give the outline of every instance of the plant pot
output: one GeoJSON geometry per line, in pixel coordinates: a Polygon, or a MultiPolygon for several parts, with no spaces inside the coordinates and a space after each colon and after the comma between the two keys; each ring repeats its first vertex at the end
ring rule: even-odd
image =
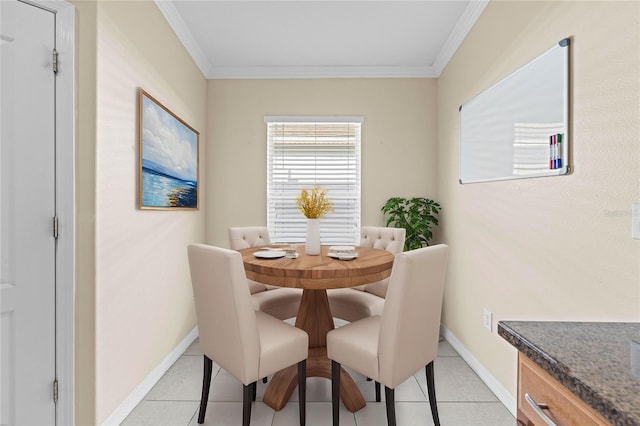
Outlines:
{"type": "Polygon", "coordinates": [[[319,255],[321,251],[320,236],[320,223],[319,219],[307,219],[307,229],[305,249],[305,253],[308,255],[319,255]]]}

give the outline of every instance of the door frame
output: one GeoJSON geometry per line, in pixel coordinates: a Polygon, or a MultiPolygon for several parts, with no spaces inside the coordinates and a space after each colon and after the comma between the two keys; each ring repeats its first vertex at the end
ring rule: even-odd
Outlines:
{"type": "Polygon", "coordinates": [[[56,75],[55,109],[56,177],[56,213],[59,223],[59,228],[56,249],[56,354],[56,377],[58,381],[58,401],[56,407],[56,425],[74,425],[74,387],[75,305],[75,114],[75,6],[63,0],[19,0],[25,3],[53,12],[55,16],[55,43],[58,54],[58,71],[56,75]]]}

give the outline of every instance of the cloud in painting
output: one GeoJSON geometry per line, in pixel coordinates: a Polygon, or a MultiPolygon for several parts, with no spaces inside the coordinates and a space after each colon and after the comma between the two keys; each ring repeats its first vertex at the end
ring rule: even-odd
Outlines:
{"type": "Polygon", "coordinates": [[[154,163],[154,168],[158,168],[162,172],[182,180],[197,181],[197,135],[184,125],[144,95],[143,97],[142,144],[142,161],[154,163]]]}

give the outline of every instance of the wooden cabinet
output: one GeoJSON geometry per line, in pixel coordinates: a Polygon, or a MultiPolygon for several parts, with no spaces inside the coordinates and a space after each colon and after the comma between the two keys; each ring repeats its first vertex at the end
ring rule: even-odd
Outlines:
{"type": "Polygon", "coordinates": [[[519,352],[518,357],[518,386],[517,419],[519,425],[532,426],[543,426],[555,424],[559,426],[610,426],[609,422],[561,384],[524,355],[519,352]],[[552,423],[545,420],[545,415],[550,419],[552,423]],[[538,405],[539,410],[534,409],[533,405],[538,405]]]}

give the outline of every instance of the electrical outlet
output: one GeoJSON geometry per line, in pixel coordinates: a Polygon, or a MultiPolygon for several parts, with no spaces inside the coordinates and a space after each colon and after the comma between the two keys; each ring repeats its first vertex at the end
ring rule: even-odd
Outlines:
{"type": "Polygon", "coordinates": [[[484,307],[483,323],[484,327],[488,329],[490,332],[492,329],[492,312],[485,308],[484,307]]]}

